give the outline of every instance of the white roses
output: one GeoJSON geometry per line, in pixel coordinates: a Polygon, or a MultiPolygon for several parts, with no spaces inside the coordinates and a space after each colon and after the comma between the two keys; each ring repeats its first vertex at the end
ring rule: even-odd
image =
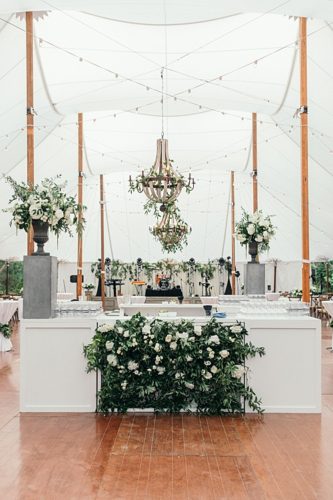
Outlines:
{"type": "Polygon", "coordinates": [[[232,333],[241,333],[243,329],[242,326],[238,325],[234,325],[236,326],[232,326],[230,329],[232,333]]]}
{"type": "Polygon", "coordinates": [[[227,358],[229,355],[230,354],[228,350],[221,350],[220,353],[219,353],[222,358],[227,358]]]}
{"type": "Polygon", "coordinates": [[[131,371],[135,371],[139,367],[138,363],[134,362],[135,361],[130,360],[127,364],[128,369],[131,371]]]}
{"type": "Polygon", "coordinates": [[[239,379],[244,375],[246,370],[245,369],[242,365],[236,365],[233,372],[232,376],[235,378],[239,379]]]}
{"type": "Polygon", "coordinates": [[[172,340],[172,335],[168,334],[165,338],[165,342],[170,343],[172,340]]]}
{"type": "Polygon", "coordinates": [[[110,341],[107,341],[106,343],[106,347],[107,351],[111,351],[112,350],[114,346],[114,342],[110,341]]]}
{"type": "Polygon", "coordinates": [[[220,344],[220,340],[218,336],[217,335],[213,335],[209,337],[208,342],[210,344],[214,344],[218,345],[220,344]]]}
{"type": "Polygon", "coordinates": [[[117,356],[113,354],[109,354],[107,357],[107,361],[110,365],[114,367],[118,365],[118,360],[117,356]]]}
{"type": "Polygon", "coordinates": [[[175,350],[177,349],[177,342],[174,341],[170,343],[170,349],[175,350]]]}
{"type": "Polygon", "coordinates": [[[199,325],[194,325],[194,331],[195,335],[200,336],[202,335],[202,327],[199,325]]]}
{"type": "Polygon", "coordinates": [[[251,223],[247,226],[247,230],[248,234],[252,236],[255,232],[255,225],[252,223],[251,223]]]}

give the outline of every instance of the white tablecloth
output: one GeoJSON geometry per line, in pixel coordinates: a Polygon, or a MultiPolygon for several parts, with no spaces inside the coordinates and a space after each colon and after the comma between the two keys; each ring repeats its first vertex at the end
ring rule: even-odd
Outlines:
{"type": "Polygon", "coordinates": [[[6,352],[11,350],[12,348],[12,343],[10,339],[4,337],[2,333],[0,333],[0,352],[6,352]]]}
{"type": "Polygon", "coordinates": [[[4,300],[0,300],[0,323],[7,324],[11,319],[17,310],[18,308],[18,301],[4,300]]]}

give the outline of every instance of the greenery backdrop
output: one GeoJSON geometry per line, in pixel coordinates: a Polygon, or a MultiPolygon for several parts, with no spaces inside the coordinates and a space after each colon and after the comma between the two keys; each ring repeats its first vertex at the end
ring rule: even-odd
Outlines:
{"type": "Polygon", "coordinates": [[[260,400],[245,380],[247,371],[246,360],[257,355],[264,356],[264,348],[255,346],[245,340],[247,331],[241,323],[227,324],[218,322],[214,319],[202,326],[189,321],[164,321],[157,319],[150,321],[139,313],[125,321],[117,320],[114,326],[106,324],[99,326],[91,343],[84,347],[88,371],[97,370],[101,372],[102,384],[98,396],[98,410],[102,412],[125,412],[130,408],[151,408],[159,412],[178,412],[182,410],[189,410],[209,414],[238,413],[243,412],[245,401],[253,411],[262,412],[260,400]]]}

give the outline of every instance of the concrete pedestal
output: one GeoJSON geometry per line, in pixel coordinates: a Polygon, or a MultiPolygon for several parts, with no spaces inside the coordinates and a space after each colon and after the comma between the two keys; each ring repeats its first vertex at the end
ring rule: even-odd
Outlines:
{"type": "Polygon", "coordinates": [[[48,319],[55,317],[55,310],[57,302],[57,258],[50,256],[24,256],[24,287],[23,310],[23,318],[28,319],[48,319]]]}
{"type": "Polygon", "coordinates": [[[246,266],[246,275],[245,290],[247,295],[257,294],[265,294],[265,265],[256,263],[248,263],[246,266]]]}

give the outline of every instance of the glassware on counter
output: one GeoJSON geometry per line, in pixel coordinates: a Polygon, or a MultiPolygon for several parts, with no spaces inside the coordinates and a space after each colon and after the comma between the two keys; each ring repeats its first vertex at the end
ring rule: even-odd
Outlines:
{"type": "Polygon", "coordinates": [[[64,318],[77,317],[94,317],[98,315],[102,312],[102,306],[101,302],[97,301],[72,301],[74,302],[66,301],[58,301],[55,311],[56,317],[64,318]]]}

